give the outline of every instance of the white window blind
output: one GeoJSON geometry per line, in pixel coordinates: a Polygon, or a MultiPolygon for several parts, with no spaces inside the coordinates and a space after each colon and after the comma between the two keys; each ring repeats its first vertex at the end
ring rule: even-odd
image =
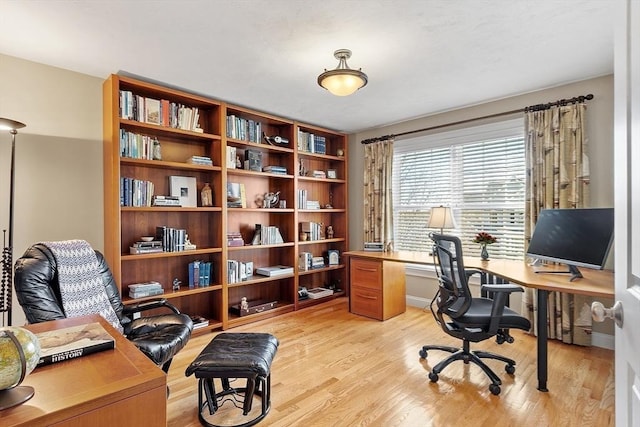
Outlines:
{"type": "Polygon", "coordinates": [[[434,230],[427,228],[431,207],[443,205],[452,207],[458,229],[445,231],[461,238],[465,254],[479,257],[480,247],[472,241],[479,231],[487,232],[497,238],[498,242],[489,246],[490,257],[495,258],[522,259],[524,255],[525,157],[523,119],[518,119],[398,141],[394,145],[393,185],[394,205],[394,246],[396,250],[431,251],[431,242],[427,235],[434,230]]]}

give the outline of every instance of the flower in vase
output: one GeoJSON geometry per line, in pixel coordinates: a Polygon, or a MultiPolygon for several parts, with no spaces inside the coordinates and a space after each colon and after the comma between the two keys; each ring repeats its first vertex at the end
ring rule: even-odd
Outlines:
{"type": "Polygon", "coordinates": [[[485,245],[492,244],[497,242],[497,238],[494,237],[488,233],[484,232],[479,232],[475,237],[473,241],[475,243],[479,243],[483,245],[485,245]]]}

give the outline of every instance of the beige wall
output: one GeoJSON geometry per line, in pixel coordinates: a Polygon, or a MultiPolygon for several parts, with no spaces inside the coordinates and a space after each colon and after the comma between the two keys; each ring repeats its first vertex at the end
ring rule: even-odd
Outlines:
{"type": "MultiPolygon", "coordinates": [[[[363,248],[363,183],[364,151],[361,141],[369,138],[415,130],[518,109],[528,106],[591,93],[595,98],[587,103],[587,135],[589,146],[591,181],[591,198],[593,207],[613,207],[614,188],[613,183],[613,75],[597,78],[508,98],[480,105],[456,110],[368,130],[351,135],[349,139],[349,210],[350,249],[358,250],[363,248]]],[[[409,302],[414,301],[419,305],[428,300],[434,295],[437,288],[437,282],[411,273],[407,275],[407,293],[409,302]]],[[[594,325],[594,331],[613,335],[612,321],[601,325],[594,325]]],[[[470,127],[484,122],[480,121],[465,125],[470,127]]],[[[398,138],[395,144],[402,144],[402,138],[398,138]]],[[[613,267],[612,258],[606,265],[613,267]]],[[[517,309],[517,302],[512,302],[512,307],[517,309]]],[[[612,303],[603,299],[605,305],[612,303]]],[[[448,127],[444,130],[454,129],[457,127],[448,127]]],[[[506,118],[516,118],[517,114],[506,118]]],[[[420,135],[415,134],[404,138],[420,135]]]]}
{"type": "MultiPolygon", "coordinates": [[[[103,249],[102,152],[102,79],[7,56],[0,54],[0,116],[17,120],[27,125],[16,137],[16,193],[14,239],[14,259],[20,256],[30,244],[40,241],[78,238],[88,240],[96,249],[103,249]]],[[[591,93],[596,97],[588,105],[588,135],[590,143],[593,206],[613,206],[612,156],[613,114],[613,76],[607,76],[555,88],[541,91],[365,131],[350,136],[349,190],[350,194],[350,249],[361,249],[363,242],[362,182],[363,172],[363,151],[360,141],[367,138],[406,131],[521,108],[525,106],[591,93]]],[[[0,199],[4,208],[0,212],[0,230],[8,227],[8,201],[10,138],[8,133],[0,136],[0,199]]],[[[433,293],[414,277],[408,277],[408,294],[429,299],[433,293]]],[[[18,304],[14,302],[14,324],[20,324],[24,318],[18,304]]]]}
{"type": "MultiPolygon", "coordinates": [[[[0,116],[20,121],[28,125],[16,135],[16,182],[14,228],[14,260],[21,256],[28,246],[39,241],[71,239],[85,239],[98,249],[103,249],[102,123],[102,79],[7,56],[0,54],[0,116]]],[[[0,207],[0,229],[8,228],[8,212],[10,165],[10,136],[8,132],[0,135],[0,207]]],[[[14,301],[13,312],[15,325],[23,324],[24,317],[18,303],[14,301]]]]}

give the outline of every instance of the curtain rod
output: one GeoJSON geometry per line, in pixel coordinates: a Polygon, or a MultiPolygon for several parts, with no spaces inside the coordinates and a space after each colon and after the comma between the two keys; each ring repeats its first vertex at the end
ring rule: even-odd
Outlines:
{"type": "Polygon", "coordinates": [[[523,113],[544,110],[559,106],[565,106],[569,104],[581,103],[594,98],[594,94],[587,94],[587,95],[575,97],[568,99],[562,99],[544,104],[538,104],[519,109],[472,118],[419,129],[395,134],[391,134],[367,139],[361,141],[362,144],[368,144],[390,139],[394,139],[401,136],[433,130],[467,123],[480,120],[494,118],[517,113],[523,113]]]}

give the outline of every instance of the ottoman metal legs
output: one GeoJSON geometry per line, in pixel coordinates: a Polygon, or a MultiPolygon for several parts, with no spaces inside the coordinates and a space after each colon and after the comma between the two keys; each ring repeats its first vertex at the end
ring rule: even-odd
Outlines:
{"type": "MultiPolygon", "coordinates": [[[[221,333],[212,340],[189,366],[185,372],[187,376],[193,374],[199,379],[198,386],[198,404],[199,418],[202,424],[209,427],[221,427],[205,420],[203,413],[207,407],[210,415],[214,415],[224,403],[230,402],[237,407],[242,409],[243,416],[247,416],[251,411],[254,394],[260,396],[262,402],[260,415],[234,427],[247,427],[256,424],[266,416],[270,409],[270,390],[271,382],[270,367],[278,347],[278,341],[273,335],[262,333],[221,333]],[[232,379],[246,379],[246,385],[242,387],[232,387],[232,379]],[[220,391],[216,392],[214,379],[219,379],[222,387],[220,391]]],[[[230,427],[227,423],[223,427],[230,427]]]]}

